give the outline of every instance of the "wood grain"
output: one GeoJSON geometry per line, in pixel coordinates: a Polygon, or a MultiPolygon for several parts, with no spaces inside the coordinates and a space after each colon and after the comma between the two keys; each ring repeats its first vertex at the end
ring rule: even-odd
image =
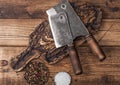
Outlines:
{"type": "MultiPolygon", "coordinates": [[[[37,25],[43,21],[42,19],[0,19],[0,46],[27,46],[29,41],[28,42],[29,35],[34,29],[37,25]]],[[[119,28],[120,24],[120,20],[118,19],[116,20],[103,20],[103,23],[100,29],[96,35],[95,34],[95,38],[100,42],[98,43],[102,46],[120,46],[120,30],[119,28]]]]}
{"type": "MultiPolygon", "coordinates": [[[[81,62],[84,72],[82,75],[77,75],[79,76],[74,75],[73,71],[71,66],[69,57],[67,56],[60,62],[55,65],[50,65],[43,61],[47,66],[49,68],[51,76],[47,85],[53,85],[53,78],[56,73],[60,71],[65,71],[70,73],[72,77],[72,85],[78,85],[80,83],[81,85],[95,85],[100,83],[101,81],[101,85],[109,85],[111,82],[111,85],[119,85],[120,83],[119,81],[120,77],[120,73],[119,75],[120,70],[119,66],[120,62],[119,61],[120,57],[119,52],[120,48],[118,47],[102,47],[102,48],[105,52],[107,57],[105,61],[103,62],[99,62],[99,58],[98,60],[90,51],[87,47],[79,47],[78,50],[81,61],[81,62]],[[88,83],[89,81],[89,84],[88,83]]],[[[12,69],[9,64],[8,66],[2,67],[0,67],[0,85],[24,85],[28,85],[24,79],[23,77],[23,73],[15,73],[13,69],[12,69]]],[[[7,60],[10,64],[10,59],[15,56],[19,54],[25,47],[1,47],[0,50],[1,59],[7,60]]]]}
{"type": "MultiPolygon", "coordinates": [[[[47,16],[45,12],[48,9],[56,5],[60,0],[48,0],[50,1],[46,0],[18,0],[20,1],[14,0],[0,0],[0,18],[3,19],[14,18],[12,19],[19,18],[25,18],[23,19],[28,18],[26,19],[30,18],[29,19],[37,18],[42,19],[47,18],[47,16]]],[[[112,19],[112,18],[116,19],[120,18],[120,1],[118,0],[101,0],[103,1],[99,0],[75,0],[76,1],[78,1],[77,3],[85,2],[92,3],[92,4],[97,6],[101,8],[103,11],[103,18],[107,19],[106,18],[112,19]]],[[[69,1],[75,1],[74,0],[72,0],[69,1]]]]}
{"type": "MultiPolygon", "coordinates": [[[[97,84],[104,85],[119,85],[120,83],[119,78],[120,80],[120,61],[119,63],[120,57],[119,53],[120,49],[120,28],[119,30],[120,24],[120,20],[118,19],[104,19],[101,28],[97,34],[95,36],[101,46],[107,57],[105,61],[101,62],[99,60],[96,56],[92,54],[88,47],[85,45],[76,45],[78,46],[77,48],[81,62],[83,69],[84,73],[81,75],[76,76],[73,72],[69,57],[67,56],[60,62],[55,65],[50,65],[44,61],[41,61],[46,64],[50,71],[51,77],[47,85],[53,85],[53,81],[54,77],[55,74],[60,71],[64,71],[69,72],[72,77],[72,84],[70,85],[79,85],[77,84],[86,85],[99,85],[97,84]]],[[[44,20],[41,19],[0,19],[0,60],[6,60],[9,62],[7,66],[0,66],[0,85],[28,85],[26,81],[25,81],[23,77],[23,73],[16,73],[10,66],[10,60],[24,50],[28,44],[28,38],[29,34],[33,31],[36,26],[44,20]]]]}
{"type": "MultiPolygon", "coordinates": [[[[49,81],[46,85],[54,85],[54,80],[53,82],[54,76],[55,74],[60,71],[65,71],[69,73],[72,77],[72,84],[70,85],[120,85],[120,54],[119,56],[120,48],[120,0],[69,0],[72,2],[73,1],[77,1],[78,4],[83,2],[87,2],[101,8],[103,12],[103,17],[104,19],[101,26],[100,30],[95,35],[95,37],[99,43],[105,53],[107,57],[103,62],[100,62],[98,58],[93,54],[92,53],[88,47],[87,44],[81,45],[78,42],[77,47],[77,48],[79,55],[80,60],[83,68],[83,74],[78,76],[74,75],[70,61],[69,57],[67,56],[60,62],[59,62],[55,65],[50,65],[44,61],[41,60],[41,62],[45,63],[48,68],[49,68],[50,72],[50,76],[49,81]]],[[[50,8],[57,4],[60,0],[0,0],[0,64],[2,63],[1,60],[7,60],[9,65],[5,66],[0,65],[0,85],[28,85],[24,78],[23,77],[23,72],[16,73],[10,66],[10,60],[21,52],[27,47],[29,40],[29,34],[33,31],[35,27],[39,24],[45,19],[47,18],[45,11],[50,8]]]]}

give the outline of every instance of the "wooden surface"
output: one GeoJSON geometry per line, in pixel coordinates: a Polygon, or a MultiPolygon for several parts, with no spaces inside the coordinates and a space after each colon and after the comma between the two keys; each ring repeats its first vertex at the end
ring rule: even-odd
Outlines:
{"type": "MultiPolygon", "coordinates": [[[[78,0],[79,2],[84,1],[86,1],[94,4],[95,5],[100,7],[103,11],[103,15],[104,19],[102,23],[101,28],[97,34],[96,33],[95,37],[99,42],[100,45],[105,53],[107,57],[103,62],[100,62],[96,56],[92,54],[88,47],[87,46],[83,46],[77,45],[80,58],[84,73],[82,75],[78,75],[78,76],[74,75],[72,69],[68,55],[67,57],[60,62],[55,65],[49,65],[46,63],[50,70],[51,77],[47,85],[53,85],[53,78],[56,73],[60,71],[64,71],[69,72],[72,77],[72,84],[70,85],[120,85],[120,34],[120,0],[78,0]]],[[[2,59],[3,60],[7,60],[9,65],[5,66],[1,66],[1,64],[0,65],[0,85],[28,85],[24,79],[22,75],[24,74],[22,73],[16,73],[10,66],[10,59],[15,56],[17,55],[25,49],[28,44],[28,37],[30,33],[34,30],[34,28],[46,18],[45,10],[53,6],[59,2],[59,0],[18,0],[20,1],[14,0],[0,0],[0,51],[0,64],[2,59]]]]}
{"type": "MultiPolygon", "coordinates": [[[[66,71],[70,73],[72,77],[72,85],[78,85],[80,82],[80,85],[99,85],[97,84],[101,83],[101,85],[110,85],[108,84],[115,85],[119,85],[120,83],[119,81],[120,77],[120,57],[119,53],[120,49],[120,28],[119,30],[120,24],[120,20],[118,19],[106,19],[104,20],[100,30],[99,31],[95,36],[102,48],[104,50],[107,57],[105,61],[101,62],[99,62],[98,58],[94,55],[92,54],[88,48],[88,47],[79,46],[78,44],[78,50],[80,57],[84,73],[81,75],[75,76],[73,73],[69,58],[70,57],[67,57],[59,63],[55,65],[48,65],[47,63],[45,64],[49,67],[52,79],[51,77],[49,80],[49,84],[47,85],[52,85],[53,83],[53,77],[57,72],[62,71],[66,71]]],[[[0,19],[0,60],[6,60],[10,62],[10,59],[15,56],[19,54],[23,49],[25,49],[28,44],[28,35],[35,29],[33,28],[43,20],[40,19],[0,19]]],[[[24,79],[20,76],[23,74],[19,73],[16,74],[8,64],[8,66],[2,67],[0,67],[0,85],[27,85],[27,84],[24,79]]]]}
{"type": "MultiPolygon", "coordinates": [[[[35,18],[46,18],[46,15],[45,10],[48,9],[53,6],[57,4],[60,0],[18,0],[20,1],[14,0],[0,0],[0,18],[30,18],[28,19],[35,18]]],[[[79,3],[84,2],[88,2],[93,4],[101,8],[102,8],[103,12],[104,12],[103,15],[104,15],[103,18],[107,18],[111,19],[112,18],[116,19],[120,18],[120,0],[69,0],[72,1],[78,1],[79,3]]]]}

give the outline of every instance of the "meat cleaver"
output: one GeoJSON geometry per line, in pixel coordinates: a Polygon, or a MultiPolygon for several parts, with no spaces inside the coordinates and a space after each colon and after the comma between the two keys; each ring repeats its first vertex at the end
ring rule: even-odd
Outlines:
{"type": "Polygon", "coordinates": [[[74,46],[74,40],[78,37],[80,36],[85,37],[85,38],[93,52],[97,54],[100,60],[103,60],[105,57],[105,55],[97,43],[97,42],[94,37],[90,34],[88,30],[83,23],[80,18],[76,13],[70,4],[67,0],[62,0],[59,4],[48,10],[45,12],[47,13],[50,25],[50,26],[52,33],[56,48],[61,48],[59,47],[66,46],[67,44],[69,53],[70,56],[70,59],[72,64],[73,70],[75,74],[79,74],[82,73],[82,69],[80,63],[79,57],[74,46]]]}

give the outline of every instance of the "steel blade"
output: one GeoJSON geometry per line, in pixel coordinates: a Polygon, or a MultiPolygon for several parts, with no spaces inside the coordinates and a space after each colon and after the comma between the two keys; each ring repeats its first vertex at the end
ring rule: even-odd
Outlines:
{"type": "Polygon", "coordinates": [[[87,29],[83,23],[80,18],[76,13],[70,4],[67,0],[63,0],[63,1],[54,7],[54,9],[55,9],[57,13],[65,11],[63,12],[67,12],[66,13],[68,17],[69,22],[71,31],[72,33],[73,39],[74,39],[79,36],[84,36],[89,34],[88,30],[87,29]]]}
{"type": "Polygon", "coordinates": [[[67,16],[65,12],[61,12],[57,13],[56,12],[53,8],[47,11],[47,12],[49,19],[49,21],[50,25],[54,40],[56,48],[64,46],[68,44],[73,43],[73,40],[71,32],[69,25],[67,16]]]}

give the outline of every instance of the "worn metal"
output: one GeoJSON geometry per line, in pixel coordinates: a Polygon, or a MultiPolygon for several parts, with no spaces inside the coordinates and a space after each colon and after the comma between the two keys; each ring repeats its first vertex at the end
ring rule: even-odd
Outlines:
{"type": "Polygon", "coordinates": [[[61,12],[65,12],[68,17],[69,23],[73,38],[74,39],[79,36],[84,36],[89,34],[88,30],[87,29],[83,23],[80,18],[74,10],[73,8],[68,1],[69,0],[63,0],[63,1],[54,7],[53,7],[56,11],[57,13],[61,12]]]}
{"type": "Polygon", "coordinates": [[[51,28],[51,29],[55,43],[56,47],[58,48],[64,46],[68,44],[73,43],[73,38],[70,28],[67,16],[65,12],[60,12],[54,15],[53,16],[54,11],[53,11],[51,15],[51,10],[52,10],[54,9],[51,9],[47,11],[47,13],[49,16],[49,20],[51,28]]]}

